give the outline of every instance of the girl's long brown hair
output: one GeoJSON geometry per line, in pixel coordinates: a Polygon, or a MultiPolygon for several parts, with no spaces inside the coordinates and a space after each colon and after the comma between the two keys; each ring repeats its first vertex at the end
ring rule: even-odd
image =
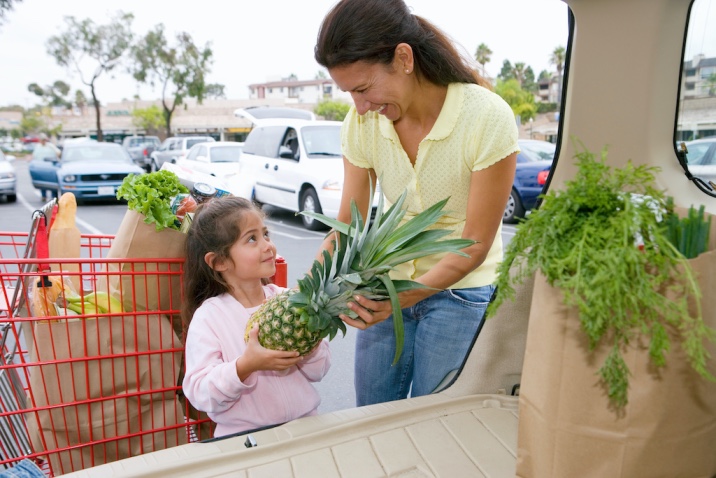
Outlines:
{"type": "Polygon", "coordinates": [[[185,248],[186,258],[184,266],[184,300],[182,306],[182,318],[187,325],[197,308],[207,299],[230,291],[230,287],[221,274],[210,267],[203,259],[208,252],[214,252],[217,261],[230,260],[230,250],[241,234],[240,225],[245,214],[251,210],[264,217],[262,210],[249,200],[237,197],[214,198],[198,207],[187,235],[185,248]]]}
{"type": "Polygon", "coordinates": [[[418,77],[443,87],[451,83],[473,83],[490,88],[490,84],[472,68],[467,59],[461,55],[445,33],[425,19],[412,14],[403,0],[340,0],[324,19],[319,31],[315,48],[315,59],[321,65],[329,69],[362,61],[389,65],[393,60],[397,45],[401,43],[409,44],[413,50],[415,70],[418,77]]]}

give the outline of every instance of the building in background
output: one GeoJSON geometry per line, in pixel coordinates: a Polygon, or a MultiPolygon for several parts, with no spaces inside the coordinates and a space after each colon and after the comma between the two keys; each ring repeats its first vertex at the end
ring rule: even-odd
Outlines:
{"type": "Polygon", "coordinates": [[[349,93],[341,91],[330,78],[319,78],[311,80],[298,80],[295,75],[281,80],[249,85],[249,98],[253,100],[261,100],[265,99],[282,100],[286,102],[286,105],[295,104],[316,104],[324,100],[341,100],[353,103],[349,93]]]}
{"type": "MultiPolygon", "coordinates": [[[[172,116],[171,127],[171,136],[190,135],[208,135],[223,141],[243,141],[253,125],[248,120],[234,116],[235,109],[260,106],[290,106],[312,111],[314,104],[288,104],[280,99],[269,99],[255,100],[249,99],[235,100],[227,99],[205,100],[200,104],[192,98],[185,100],[186,105],[177,108],[172,116]]],[[[145,109],[153,104],[161,108],[161,101],[132,100],[105,104],[101,108],[101,124],[105,141],[121,143],[125,136],[142,135],[147,133],[134,125],[132,121],[132,110],[137,109],[145,109]]],[[[61,141],[66,138],[85,137],[96,138],[96,125],[94,108],[86,108],[82,114],[53,115],[53,120],[62,123],[62,129],[58,136],[61,141]]],[[[159,127],[158,136],[163,139],[167,136],[165,128],[159,127]]]]}

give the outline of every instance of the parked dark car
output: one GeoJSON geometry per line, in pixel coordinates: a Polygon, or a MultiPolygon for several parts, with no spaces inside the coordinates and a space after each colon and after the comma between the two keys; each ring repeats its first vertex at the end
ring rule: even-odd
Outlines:
{"type": "Polygon", "coordinates": [[[184,159],[191,147],[197,144],[207,142],[215,142],[214,138],[210,136],[179,136],[165,139],[163,143],[152,151],[150,155],[150,166],[152,171],[156,171],[160,169],[165,162],[176,164],[180,160],[184,159]]]}
{"type": "Polygon", "coordinates": [[[518,140],[521,151],[518,155],[517,160],[516,172],[512,190],[503,217],[503,223],[515,223],[534,207],[538,197],[541,193],[553,161],[555,150],[555,145],[546,141],[534,140],[518,140]]]}
{"type": "Polygon", "coordinates": [[[119,144],[98,142],[87,142],[66,145],[62,152],[60,159],[52,158],[33,159],[28,167],[34,188],[42,190],[50,190],[59,196],[66,192],[73,192],[77,199],[92,199],[116,197],[116,190],[126,176],[131,173],[141,174],[145,171],[134,163],[127,152],[119,144]]]}
{"type": "Polygon", "coordinates": [[[124,138],[122,145],[124,149],[128,152],[133,161],[148,172],[151,172],[151,154],[161,143],[160,139],[156,136],[130,136],[124,138]]]}

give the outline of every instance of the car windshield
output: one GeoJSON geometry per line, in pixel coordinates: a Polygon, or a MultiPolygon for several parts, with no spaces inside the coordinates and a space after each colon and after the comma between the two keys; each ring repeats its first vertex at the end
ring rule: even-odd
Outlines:
{"type": "Polygon", "coordinates": [[[553,160],[554,158],[556,146],[552,143],[539,141],[526,143],[520,143],[521,153],[530,161],[534,161],[553,160]]]}
{"type": "Polygon", "coordinates": [[[302,128],[301,133],[306,151],[308,155],[338,156],[342,156],[340,134],[340,125],[323,125],[319,126],[309,126],[302,128]]]}
{"type": "Polygon", "coordinates": [[[63,153],[62,160],[67,162],[78,161],[130,161],[130,159],[126,152],[120,147],[109,147],[98,145],[86,146],[66,148],[63,153]]]}
{"type": "Polygon", "coordinates": [[[206,138],[201,138],[199,139],[188,139],[187,142],[187,150],[196,144],[210,141],[212,141],[206,138]]]}
{"type": "Polygon", "coordinates": [[[215,147],[211,149],[211,162],[238,162],[240,158],[242,150],[241,146],[223,146],[219,147],[215,147]]]}
{"type": "Polygon", "coordinates": [[[712,142],[695,142],[691,143],[686,143],[687,151],[687,161],[689,165],[703,165],[708,164],[707,161],[708,156],[706,154],[712,145],[712,142]]]}
{"type": "Polygon", "coordinates": [[[138,147],[146,144],[153,145],[159,144],[159,140],[152,138],[143,138],[139,137],[141,138],[134,138],[130,139],[128,147],[138,147]]]}

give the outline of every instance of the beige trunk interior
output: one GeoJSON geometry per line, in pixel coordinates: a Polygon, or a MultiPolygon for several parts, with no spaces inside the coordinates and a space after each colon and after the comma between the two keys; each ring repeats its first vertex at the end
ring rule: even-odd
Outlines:
{"type": "Polygon", "coordinates": [[[63,476],[82,477],[174,477],[178,476],[270,478],[281,477],[416,477],[514,477],[517,442],[517,398],[500,395],[479,395],[451,398],[443,393],[429,396],[337,412],[301,419],[280,427],[250,434],[258,446],[245,448],[246,435],[209,442],[184,445],[88,469],[63,476]]]}

